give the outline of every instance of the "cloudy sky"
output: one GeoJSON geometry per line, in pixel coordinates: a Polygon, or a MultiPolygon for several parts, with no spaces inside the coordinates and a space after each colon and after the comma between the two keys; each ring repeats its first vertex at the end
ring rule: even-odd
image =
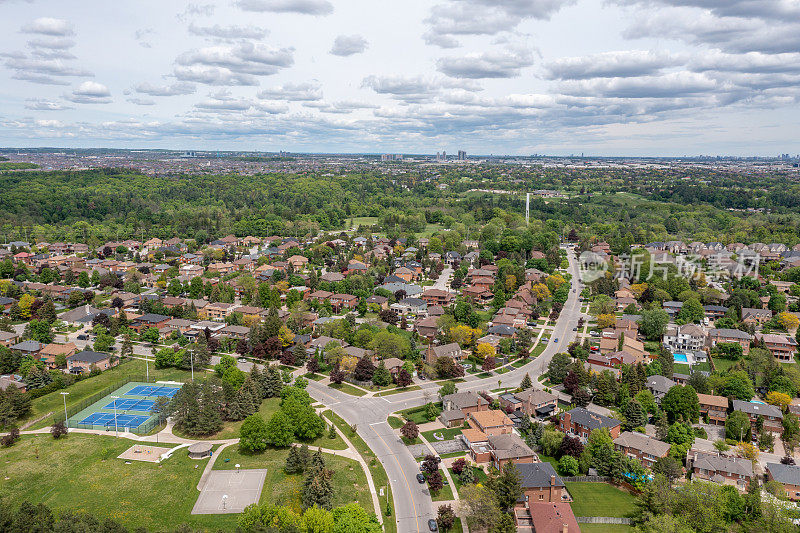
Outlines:
{"type": "Polygon", "coordinates": [[[800,117],[800,0],[401,0],[228,0],[211,3],[188,3],[170,0],[102,1],[0,0],[0,146],[128,147],[152,148],[427,153],[463,149],[473,154],[695,155],[700,154],[767,155],[798,152],[800,117]]]}

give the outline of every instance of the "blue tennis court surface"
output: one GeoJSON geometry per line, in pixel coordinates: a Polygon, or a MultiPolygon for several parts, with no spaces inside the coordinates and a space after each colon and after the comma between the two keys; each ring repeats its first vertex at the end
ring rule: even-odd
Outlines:
{"type": "Polygon", "coordinates": [[[124,395],[131,396],[160,397],[173,397],[179,389],[175,387],[157,386],[136,386],[124,395]]]}
{"type": "MultiPolygon", "coordinates": [[[[116,427],[121,428],[137,428],[148,420],[150,416],[142,416],[123,414],[118,414],[116,418],[116,427]]],[[[114,413],[94,413],[81,421],[80,424],[95,425],[110,427],[115,427],[114,413]]]]}
{"type": "Polygon", "coordinates": [[[150,412],[156,401],[143,399],[141,400],[136,399],[120,398],[103,407],[103,409],[131,410],[143,412],[150,412]]]}

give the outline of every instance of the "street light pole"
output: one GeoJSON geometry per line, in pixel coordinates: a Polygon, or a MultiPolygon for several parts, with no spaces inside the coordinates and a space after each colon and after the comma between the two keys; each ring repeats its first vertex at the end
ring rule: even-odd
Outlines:
{"type": "Polygon", "coordinates": [[[194,350],[193,348],[190,352],[190,356],[191,374],[191,378],[192,382],[194,380],[193,367],[193,362],[194,350]]]}
{"type": "Polygon", "coordinates": [[[65,421],[64,422],[64,423],[67,429],[68,427],[68,420],[67,411],[66,400],[66,396],[70,394],[69,392],[61,392],[60,394],[62,395],[64,402],[65,421]]]}
{"type": "Polygon", "coordinates": [[[115,433],[115,437],[118,437],[118,432],[117,415],[116,400],[120,398],[117,396],[109,396],[113,399],[114,413],[115,433]]]}

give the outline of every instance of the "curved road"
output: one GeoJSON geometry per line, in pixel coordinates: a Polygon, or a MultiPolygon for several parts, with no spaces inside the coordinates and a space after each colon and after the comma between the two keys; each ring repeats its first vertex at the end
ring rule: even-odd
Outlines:
{"type": "MultiPolygon", "coordinates": [[[[420,466],[386,421],[387,417],[396,411],[423,405],[430,399],[436,398],[440,384],[428,382],[421,385],[422,389],[383,397],[355,397],[310,380],[307,389],[311,396],[330,408],[350,424],[356,424],[358,433],[381,461],[390,480],[394,501],[394,517],[397,522],[399,532],[428,532],[427,520],[436,517],[436,510],[425,484],[418,484],[415,478],[420,466]]],[[[468,375],[458,387],[459,391],[496,389],[497,380],[510,387],[518,386],[525,374],[529,373],[535,386],[541,386],[536,378],[544,372],[552,356],[572,341],[581,314],[579,296],[582,287],[575,253],[568,248],[569,271],[572,275],[570,293],[551,335],[552,340],[558,339],[558,343],[550,342],[540,356],[523,366],[498,376],[480,379],[468,375]]]]}

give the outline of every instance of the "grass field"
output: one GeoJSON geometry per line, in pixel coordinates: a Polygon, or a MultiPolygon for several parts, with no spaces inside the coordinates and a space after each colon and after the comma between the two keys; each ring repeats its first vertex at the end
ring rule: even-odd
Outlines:
{"type": "Polygon", "coordinates": [[[450,428],[435,430],[426,431],[421,433],[421,434],[427,441],[431,442],[435,442],[438,440],[432,435],[435,433],[440,434],[444,437],[443,440],[451,440],[462,433],[462,427],[457,427],[455,428],[450,428]]]}
{"type": "Polygon", "coordinates": [[[634,496],[611,485],[605,483],[569,482],[565,485],[573,498],[572,509],[575,516],[597,516],[626,517],[634,511],[634,496]]]}
{"type": "Polygon", "coordinates": [[[372,451],[358,434],[352,431],[350,426],[338,415],[330,410],[327,410],[322,413],[326,418],[336,425],[347,437],[368,465],[376,490],[380,491],[380,488],[385,488],[385,497],[380,499],[382,503],[381,510],[383,515],[384,531],[387,533],[397,533],[396,522],[394,516],[394,507],[392,504],[392,516],[387,516],[385,501],[393,502],[392,498],[391,487],[385,469],[372,451]]]}
{"type": "Polygon", "coordinates": [[[389,416],[387,420],[389,424],[393,429],[397,429],[401,428],[404,424],[404,422],[399,418],[395,416],[389,416]]]}
{"type": "MultiPolygon", "coordinates": [[[[480,468],[472,466],[473,470],[475,482],[478,483],[485,484],[487,477],[486,473],[480,468]]],[[[459,491],[462,486],[459,478],[452,470],[450,467],[449,471],[454,483],[456,492],[459,491]]]]}
{"type": "Polygon", "coordinates": [[[735,361],[723,358],[713,358],[714,367],[716,371],[725,372],[737,363],[737,361],[735,361]]]}
{"type": "Polygon", "coordinates": [[[392,395],[405,392],[413,391],[422,389],[417,385],[412,385],[405,388],[396,388],[382,392],[377,393],[373,396],[379,397],[392,395]]]}
{"type": "Polygon", "coordinates": [[[443,480],[445,481],[445,483],[442,489],[435,494],[431,490],[432,501],[436,502],[445,501],[451,501],[454,499],[453,492],[450,486],[446,484],[446,479],[442,473],[443,480]]]}
{"type": "Polygon", "coordinates": [[[135,461],[130,464],[115,458],[123,451],[133,445],[135,441],[103,436],[74,433],[57,441],[48,435],[25,436],[13,447],[0,449],[0,496],[9,496],[16,502],[27,500],[34,504],[43,503],[58,511],[69,509],[90,513],[98,517],[118,520],[130,528],[144,527],[150,530],[172,530],[184,523],[205,530],[234,530],[237,515],[190,515],[199,493],[196,488],[206,462],[191,460],[185,452],[179,453],[160,465],[135,461]]]}
{"type": "MultiPolygon", "coordinates": [[[[123,363],[118,366],[103,372],[97,376],[85,379],[76,383],[64,390],[54,392],[33,400],[31,406],[31,413],[26,420],[32,420],[49,413],[63,413],[63,400],[61,392],[68,392],[67,399],[68,408],[86,399],[105,388],[116,384],[128,378],[141,379],[146,375],[146,363],[142,360],[135,359],[123,363]]],[[[190,379],[190,372],[176,369],[155,369],[155,364],[149,364],[149,376],[151,380],[186,381],[190,379]]],[[[52,420],[48,417],[29,428],[38,429],[52,425],[52,420]]]]}
{"type": "Polygon", "coordinates": [[[530,356],[534,358],[539,356],[544,350],[546,346],[546,343],[542,342],[534,348],[530,356]]]}
{"type": "MultiPolygon", "coordinates": [[[[236,464],[240,464],[241,468],[248,469],[264,468],[268,470],[260,501],[283,505],[301,511],[301,496],[304,478],[303,474],[286,475],[283,469],[289,449],[270,449],[258,454],[241,454],[237,445],[232,445],[222,450],[214,465],[214,469],[234,469],[236,464]]],[[[334,489],[333,506],[340,506],[355,501],[370,513],[374,511],[366,477],[358,462],[347,458],[323,454],[327,467],[334,473],[331,479],[334,489]]]]}
{"type": "Polygon", "coordinates": [[[332,383],[327,386],[336,389],[347,394],[360,397],[368,393],[347,383],[336,384],[332,383]]]}

